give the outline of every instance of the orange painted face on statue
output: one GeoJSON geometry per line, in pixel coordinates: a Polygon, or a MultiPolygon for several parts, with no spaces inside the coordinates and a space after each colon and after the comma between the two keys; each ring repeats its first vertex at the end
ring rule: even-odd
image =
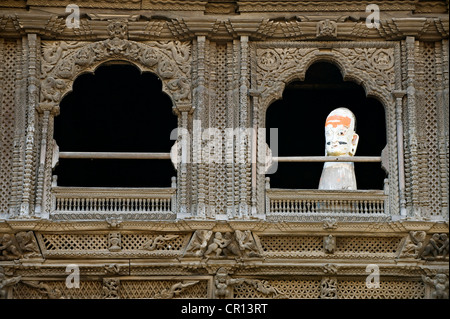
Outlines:
{"type": "Polygon", "coordinates": [[[349,109],[345,108],[339,108],[332,111],[327,117],[325,125],[326,147],[326,156],[352,156],[355,154],[357,145],[360,137],[354,132],[355,124],[355,117],[349,109]]]}

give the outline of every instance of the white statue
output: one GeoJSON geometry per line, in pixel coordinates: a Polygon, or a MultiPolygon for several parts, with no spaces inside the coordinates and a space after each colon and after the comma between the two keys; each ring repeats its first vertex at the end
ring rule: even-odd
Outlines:
{"type": "MultiPolygon", "coordinates": [[[[356,119],[353,113],[348,108],[337,108],[330,113],[326,119],[325,128],[326,143],[325,152],[326,156],[354,156],[358,144],[359,136],[355,133],[356,119]]],[[[353,162],[325,162],[319,184],[319,189],[330,190],[356,190],[357,188],[353,162]]]]}

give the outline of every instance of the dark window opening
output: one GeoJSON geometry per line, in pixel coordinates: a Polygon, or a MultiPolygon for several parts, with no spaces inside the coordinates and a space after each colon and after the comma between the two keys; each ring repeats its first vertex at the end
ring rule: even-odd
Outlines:
{"type": "MultiPolygon", "coordinates": [[[[356,132],[360,137],[355,156],[379,156],[386,145],[386,134],[385,113],[383,105],[377,99],[367,98],[363,87],[353,82],[343,81],[342,76],[338,68],[330,63],[320,62],[312,65],[307,71],[305,81],[294,81],[287,85],[283,93],[283,98],[271,104],[266,113],[267,143],[270,143],[270,128],[278,128],[278,156],[325,156],[325,139],[324,128],[326,118],[331,111],[339,107],[345,107],[351,110],[356,116],[356,132]]],[[[270,179],[271,188],[312,189],[318,189],[319,181],[323,167],[323,163],[287,163],[279,162],[277,171],[273,174],[267,175],[270,179]]],[[[381,163],[355,163],[355,172],[358,189],[383,189],[386,173],[381,167],[381,163]]]]}
{"type": "MultiPolygon", "coordinates": [[[[134,66],[120,62],[101,66],[92,74],[84,74],[77,78],[73,85],[73,91],[62,100],[60,106],[60,115],[55,118],[55,139],[61,152],[160,152],[169,153],[174,141],[169,139],[171,131],[177,127],[177,117],[172,113],[172,101],[162,90],[162,81],[152,73],[142,73],[134,66]]],[[[58,178],[58,186],[109,187],[171,187],[171,177],[177,175],[170,160],[86,159],[60,159],[54,173],[58,178]]]]}

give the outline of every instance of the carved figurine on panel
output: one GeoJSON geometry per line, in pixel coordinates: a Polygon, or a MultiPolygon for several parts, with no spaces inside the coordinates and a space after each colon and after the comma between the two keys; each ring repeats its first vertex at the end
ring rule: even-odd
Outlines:
{"type": "Polygon", "coordinates": [[[192,254],[198,257],[203,256],[208,246],[208,243],[211,237],[213,232],[212,231],[204,230],[197,230],[193,235],[193,236],[187,247],[186,252],[186,254],[192,254]]]}
{"type": "Polygon", "coordinates": [[[109,251],[113,252],[117,252],[121,250],[122,250],[121,245],[121,234],[117,232],[111,232],[113,233],[109,233],[109,251]]]}
{"type": "Polygon", "coordinates": [[[158,235],[155,239],[151,239],[145,243],[143,244],[142,249],[148,250],[151,251],[162,248],[166,242],[176,238],[180,236],[178,235],[158,235]]]}
{"type": "Polygon", "coordinates": [[[329,235],[324,237],[324,249],[327,254],[331,254],[335,252],[336,246],[336,237],[332,236],[334,235],[329,235]]]}
{"type": "Polygon", "coordinates": [[[8,288],[15,285],[16,284],[21,280],[21,276],[20,276],[9,278],[6,277],[3,267],[0,266],[0,299],[5,299],[7,298],[8,288]]]}
{"type": "Polygon", "coordinates": [[[216,232],[214,236],[213,242],[209,245],[207,251],[205,252],[205,256],[206,256],[212,253],[215,253],[215,256],[218,257],[222,255],[223,249],[230,243],[230,239],[224,238],[221,232],[216,232]]]}
{"type": "Polygon", "coordinates": [[[444,233],[445,234],[440,234],[434,233],[425,247],[421,255],[423,259],[432,261],[438,259],[445,259],[448,255],[448,246],[449,244],[448,239],[448,235],[444,233]]]}
{"type": "MultiPolygon", "coordinates": [[[[325,150],[326,156],[354,156],[358,144],[359,138],[355,131],[356,125],[356,119],[354,114],[347,108],[337,108],[330,113],[326,119],[325,128],[326,145],[325,150]]],[[[355,171],[353,162],[325,162],[319,184],[319,189],[330,190],[357,190],[355,171]]]]}
{"type": "Polygon", "coordinates": [[[402,252],[401,253],[400,257],[409,257],[418,258],[419,251],[420,251],[423,246],[423,242],[424,242],[426,236],[426,232],[422,231],[411,231],[408,236],[402,252]]]}
{"type": "Polygon", "coordinates": [[[252,234],[250,230],[240,231],[241,230],[236,230],[235,232],[235,236],[240,249],[245,256],[250,257],[260,257],[261,255],[259,252],[254,240],[252,236],[252,234]]]}
{"type": "Polygon", "coordinates": [[[222,252],[225,257],[227,257],[231,254],[238,256],[240,256],[241,255],[240,248],[237,243],[233,240],[233,237],[231,233],[230,232],[226,232],[224,236],[225,242],[225,247],[224,247],[222,252]]]}
{"type": "Polygon", "coordinates": [[[20,232],[15,235],[18,245],[25,257],[27,257],[31,255],[39,254],[39,249],[33,233],[32,231],[26,231],[28,232],[22,231],[24,232],[20,232]]]}
{"type": "Polygon", "coordinates": [[[14,236],[10,234],[4,234],[4,235],[0,237],[0,260],[13,260],[21,258],[22,255],[19,250],[14,240],[14,236]]]}
{"type": "Polygon", "coordinates": [[[235,285],[243,283],[246,279],[234,279],[230,278],[226,269],[224,268],[220,268],[217,272],[215,278],[214,277],[215,289],[215,296],[220,299],[226,299],[232,297],[232,286],[235,285]]]}
{"type": "Polygon", "coordinates": [[[103,281],[103,297],[106,299],[117,299],[121,297],[119,295],[120,279],[110,278],[104,278],[103,281]]]}
{"type": "Polygon", "coordinates": [[[432,289],[431,296],[432,299],[449,299],[449,283],[448,278],[446,274],[437,274],[434,279],[429,278],[431,277],[422,276],[423,282],[431,286],[432,289]]]}
{"type": "Polygon", "coordinates": [[[156,300],[157,299],[171,299],[179,295],[186,289],[198,283],[200,281],[190,281],[186,282],[180,282],[176,283],[169,288],[170,289],[165,289],[159,293],[155,295],[156,300]]]}

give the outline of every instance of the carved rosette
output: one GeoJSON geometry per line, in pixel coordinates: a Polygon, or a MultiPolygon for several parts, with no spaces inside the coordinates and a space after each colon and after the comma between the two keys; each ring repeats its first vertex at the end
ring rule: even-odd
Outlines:
{"type": "Polygon", "coordinates": [[[123,38],[114,37],[106,40],[92,43],[54,42],[44,42],[43,47],[43,53],[42,70],[43,78],[41,90],[41,104],[50,104],[55,108],[57,113],[58,105],[65,94],[72,90],[72,84],[76,77],[85,72],[92,72],[102,63],[113,60],[122,60],[130,62],[139,67],[141,71],[146,71],[154,73],[163,81],[163,90],[171,97],[175,107],[185,107],[191,104],[191,48],[189,43],[176,41],[160,42],[148,42],[144,43],[131,41],[123,38]]]}

